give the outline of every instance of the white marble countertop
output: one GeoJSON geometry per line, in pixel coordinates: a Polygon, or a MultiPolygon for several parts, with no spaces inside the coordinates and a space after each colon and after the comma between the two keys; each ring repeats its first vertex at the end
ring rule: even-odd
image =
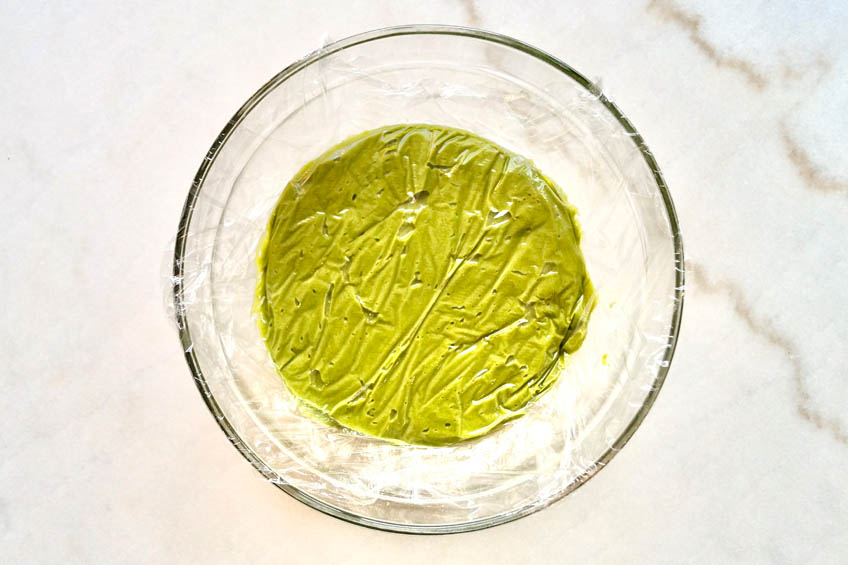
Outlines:
{"type": "Polygon", "coordinates": [[[648,563],[835,563],[848,561],[848,234],[848,2],[751,2],[732,8],[725,2],[469,2],[349,2],[184,4],[4,2],[1,8],[0,121],[0,285],[4,298],[0,322],[0,562],[367,563],[533,562],[648,563]],[[681,340],[666,384],[646,422],[610,466],[577,492],[546,510],[507,525],[469,534],[429,537],[389,534],[350,525],[311,510],[264,481],[226,440],[197,394],[163,305],[162,266],[190,182],[211,141],[242,102],[283,66],[329,40],[386,25],[427,22],[472,25],[512,35],[551,52],[601,84],[643,134],[665,173],[679,212],[687,253],[688,285],[681,340]]]}

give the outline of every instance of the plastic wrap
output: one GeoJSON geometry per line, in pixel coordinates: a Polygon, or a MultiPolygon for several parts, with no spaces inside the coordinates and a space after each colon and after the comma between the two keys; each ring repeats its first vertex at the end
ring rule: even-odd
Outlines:
{"type": "Polygon", "coordinates": [[[409,27],[373,32],[331,44],[287,68],[256,93],[232,119],[209,152],[190,191],[176,241],[172,305],[187,359],[204,398],[232,442],[266,477],[294,496],[321,510],[358,523],[392,530],[435,533],[469,530],[508,521],[551,503],[586,481],[621,448],[644,417],[662,383],[673,352],[682,304],[682,247],[671,201],[650,153],[625,118],[581,75],[545,54],[507,38],[459,28],[409,27]],[[400,123],[433,123],[469,130],[529,158],[565,191],[583,226],[583,252],[599,298],[585,342],[564,367],[556,385],[528,408],[526,414],[481,438],[443,448],[394,444],[322,422],[307,415],[280,379],[260,335],[253,310],[257,247],[282,190],[300,167],[346,137],[381,126],[400,123]]]}

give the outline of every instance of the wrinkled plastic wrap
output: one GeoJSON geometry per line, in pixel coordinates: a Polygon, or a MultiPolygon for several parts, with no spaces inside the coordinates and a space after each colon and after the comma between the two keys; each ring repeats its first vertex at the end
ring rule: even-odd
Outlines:
{"type": "Polygon", "coordinates": [[[324,511],[363,524],[402,531],[434,532],[459,531],[497,524],[534,511],[573,490],[609,461],[640,423],[660,387],[672,355],[682,302],[682,250],[672,205],[652,158],[628,123],[584,78],[542,54],[504,38],[452,28],[398,28],[333,43],[284,70],[244,105],[209,151],[189,196],[176,242],[173,310],[187,359],[206,401],[235,446],[268,478],[305,502],[324,511]],[[527,414],[478,439],[443,448],[391,443],[319,421],[307,413],[285,387],[262,340],[252,308],[257,275],[256,254],[269,217],[289,180],[303,165],[347,137],[387,124],[432,123],[468,130],[527,157],[564,190],[583,227],[583,253],[599,299],[584,344],[569,360],[554,387],[527,408],[527,414]]]}

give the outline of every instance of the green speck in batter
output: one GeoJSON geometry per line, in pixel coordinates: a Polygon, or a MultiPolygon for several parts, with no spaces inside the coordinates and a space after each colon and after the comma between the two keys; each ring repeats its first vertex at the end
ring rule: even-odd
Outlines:
{"type": "Polygon", "coordinates": [[[558,377],[557,363],[580,347],[596,300],[579,245],[580,230],[563,193],[528,160],[467,131],[432,125],[395,125],[367,132],[342,142],[305,166],[287,185],[273,213],[258,256],[259,273],[256,300],[260,328],[274,363],[292,394],[345,427],[370,435],[416,444],[444,445],[480,436],[504,422],[522,416],[529,402],[547,391],[558,377]]]}

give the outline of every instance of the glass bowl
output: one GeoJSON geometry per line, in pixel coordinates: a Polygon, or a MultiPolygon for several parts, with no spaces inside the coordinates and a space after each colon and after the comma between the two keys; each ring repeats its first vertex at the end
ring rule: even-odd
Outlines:
{"type": "Polygon", "coordinates": [[[227,124],[208,152],[189,191],[176,238],[174,280],[175,313],[186,358],[202,397],[231,442],[266,478],[297,499],[328,514],[366,526],[402,532],[447,533],[485,528],[527,515],[565,496],[603,468],[630,438],[654,402],[668,370],[679,329],[684,279],[682,243],[672,201],[654,158],[630,122],[591,82],[561,61],[515,39],[473,29],[438,26],[404,26],[368,32],[327,45],[283,70],[249,99],[227,124]],[[470,130],[530,159],[561,187],[578,210],[584,233],[582,246],[599,298],[584,345],[561,370],[557,384],[528,408],[526,415],[479,439],[447,447],[398,445],[352,432],[304,413],[278,376],[258,332],[252,309],[256,279],[256,250],[272,209],[289,179],[302,165],[345,138],[376,127],[400,123],[432,123],[470,130]]]}

